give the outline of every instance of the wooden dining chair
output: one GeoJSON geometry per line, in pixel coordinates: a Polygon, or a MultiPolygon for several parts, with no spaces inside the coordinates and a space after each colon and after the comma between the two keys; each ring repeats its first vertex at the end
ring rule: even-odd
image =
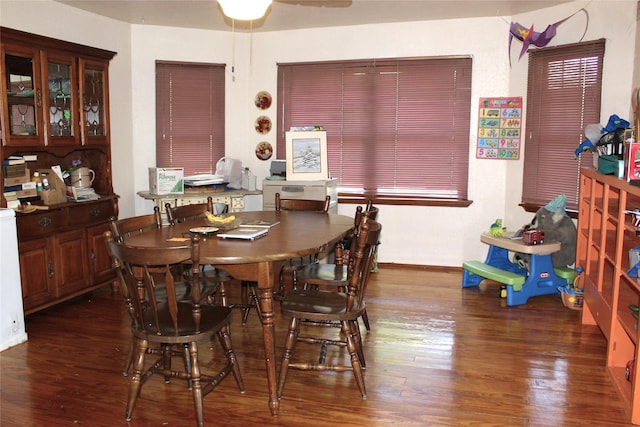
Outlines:
{"type": "MultiPolygon", "coordinates": [[[[241,294],[239,303],[230,303],[228,299],[226,286],[234,279],[229,274],[212,266],[206,265],[203,268],[201,281],[216,284],[216,288],[206,294],[206,299],[211,303],[216,302],[222,305],[242,310],[242,325],[246,324],[250,310],[254,308],[258,311],[257,295],[255,288],[249,282],[241,281],[241,294]]],[[[165,204],[166,214],[170,225],[178,224],[186,221],[204,217],[204,211],[214,212],[212,197],[209,196],[206,203],[186,205],[175,207],[168,203],[165,204]]]]}
{"type": "Polygon", "coordinates": [[[299,199],[295,198],[282,198],[280,193],[275,193],[275,210],[278,211],[284,210],[295,211],[312,211],[326,213],[328,212],[330,205],[330,196],[328,195],[322,200],[299,199]]]}
{"type": "Polygon", "coordinates": [[[173,206],[169,203],[165,203],[165,208],[168,222],[171,226],[188,220],[200,218],[205,216],[205,211],[214,212],[213,201],[212,197],[208,195],[206,203],[201,203],[178,206],[173,206]]]}
{"type": "Polygon", "coordinates": [[[365,297],[373,260],[373,254],[380,235],[381,224],[364,216],[359,234],[355,239],[351,256],[346,292],[329,291],[318,289],[299,289],[290,291],[281,302],[282,315],[291,318],[285,341],[276,395],[281,398],[289,369],[324,371],[352,371],[363,399],[367,398],[364,379],[365,357],[360,330],[357,323],[365,309],[365,297]],[[305,362],[297,362],[294,355],[298,341],[320,346],[320,355],[318,359],[305,362]],[[312,330],[332,322],[340,322],[340,336],[335,339],[327,338],[327,334],[317,335],[301,335],[301,327],[312,330]],[[346,347],[349,354],[350,364],[329,360],[328,346],[346,347]]]}
{"type": "MultiPolygon", "coordinates": [[[[226,305],[226,294],[225,285],[231,281],[232,277],[225,272],[208,265],[203,265],[201,273],[201,281],[215,286],[209,288],[205,294],[205,298],[210,304],[217,300],[221,305],[226,305]]],[[[202,203],[177,206],[173,206],[169,203],[165,203],[165,209],[169,226],[171,226],[191,220],[205,217],[205,211],[213,212],[213,201],[211,196],[207,196],[207,203],[202,203]]],[[[204,221],[201,225],[205,225],[204,221]]]]}
{"type": "MultiPolygon", "coordinates": [[[[189,245],[148,248],[134,247],[116,241],[109,230],[105,234],[106,244],[117,271],[128,312],[131,318],[131,330],[135,345],[135,362],[130,382],[125,417],[127,421],[131,421],[136,403],[145,382],[154,374],[160,374],[167,383],[173,378],[183,379],[192,393],[197,425],[204,426],[203,398],[219,384],[229,373],[233,374],[240,392],[244,393],[244,385],[229,333],[229,324],[232,311],[227,307],[203,304],[200,289],[200,244],[198,236],[194,235],[189,245]],[[211,375],[201,373],[198,355],[198,342],[211,341],[213,334],[217,336],[227,360],[220,371],[211,375]],[[181,301],[176,292],[178,285],[186,280],[186,276],[177,273],[174,267],[182,265],[188,260],[191,266],[190,282],[193,290],[190,301],[181,301]],[[162,350],[154,363],[146,363],[148,346],[158,344],[162,350]],[[133,272],[137,269],[141,270],[144,289],[144,298],[137,297],[139,277],[133,272]],[[173,367],[172,361],[179,354],[182,358],[182,370],[173,367]],[[159,288],[165,289],[165,295],[156,294],[159,288]]],[[[174,389],[166,389],[169,394],[174,389]]]]}
{"type": "MultiPolygon", "coordinates": [[[[352,232],[347,235],[335,248],[335,263],[316,263],[310,264],[298,271],[297,278],[299,284],[306,288],[321,288],[327,290],[333,290],[345,292],[348,278],[348,261],[352,246],[360,232],[360,228],[364,217],[374,220],[376,220],[379,210],[369,201],[364,209],[360,206],[356,207],[356,212],[354,216],[354,226],[352,232]]],[[[366,308],[363,312],[362,319],[366,329],[371,330],[366,308]]]]}
{"type": "MultiPolygon", "coordinates": [[[[316,200],[289,198],[282,198],[280,193],[275,193],[275,211],[309,211],[327,214],[329,209],[331,200],[328,194],[324,200],[316,200]]],[[[297,289],[297,272],[307,265],[318,262],[318,253],[305,257],[300,257],[287,260],[280,269],[278,290],[274,294],[274,298],[278,299],[282,299],[286,292],[286,277],[291,277],[291,289],[297,289]]]]}
{"type": "MultiPolygon", "coordinates": [[[[152,214],[143,215],[121,219],[114,217],[109,218],[109,222],[110,230],[114,240],[122,244],[127,238],[150,230],[157,229],[162,227],[162,221],[159,207],[155,206],[152,214]]],[[[137,277],[138,289],[137,295],[140,299],[144,297],[144,290],[142,278],[142,269],[134,266],[133,273],[137,277]]],[[[127,376],[133,362],[133,341],[130,347],[123,371],[123,375],[127,376]]],[[[152,348],[149,352],[153,352],[152,348]]]]}
{"type": "Polygon", "coordinates": [[[159,207],[154,206],[154,212],[151,214],[136,216],[123,219],[118,219],[114,217],[109,218],[110,229],[115,240],[121,243],[127,238],[132,236],[149,230],[161,228],[162,226],[162,220],[159,207]]]}

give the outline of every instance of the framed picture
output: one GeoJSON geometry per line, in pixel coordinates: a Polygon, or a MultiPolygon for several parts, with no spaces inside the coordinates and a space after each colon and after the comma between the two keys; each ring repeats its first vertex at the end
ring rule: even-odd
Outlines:
{"type": "Polygon", "coordinates": [[[287,180],[322,180],[328,178],[327,148],[326,131],[297,131],[295,132],[286,132],[286,174],[287,180]]]}

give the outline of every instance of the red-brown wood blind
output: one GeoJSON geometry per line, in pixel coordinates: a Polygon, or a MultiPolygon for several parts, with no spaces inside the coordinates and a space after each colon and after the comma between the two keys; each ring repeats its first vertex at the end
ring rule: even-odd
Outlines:
{"type": "Polygon", "coordinates": [[[543,206],[560,194],[567,195],[567,209],[576,210],[579,190],[579,170],[582,165],[592,165],[592,155],[589,151],[581,154],[578,159],[574,159],[574,153],[579,144],[586,139],[585,134],[586,125],[600,123],[601,85],[605,40],[588,42],[534,50],[529,51],[529,58],[524,168],[522,203],[543,206]]]}
{"type": "Polygon", "coordinates": [[[156,166],[184,167],[185,176],[203,173],[214,173],[217,161],[225,155],[225,65],[156,62],[156,166]]]}
{"type": "Polygon", "coordinates": [[[292,127],[322,125],[327,132],[329,176],[338,178],[341,192],[410,195],[450,199],[467,199],[472,58],[467,57],[449,58],[398,59],[296,64],[278,64],[278,99],[277,152],[280,159],[285,159],[285,132],[292,127]]]}

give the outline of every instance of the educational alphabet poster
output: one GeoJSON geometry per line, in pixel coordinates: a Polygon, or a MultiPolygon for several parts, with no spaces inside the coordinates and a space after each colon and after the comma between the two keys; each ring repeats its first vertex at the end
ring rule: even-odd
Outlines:
{"type": "Polygon", "coordinates": [[[522,103],[522,97],[503,97],[499,98],[480,98],[478,126],[478,138],[476,158],[489,159],[499,159],[516,160],[520,158],[521,143],[522,103]]]}

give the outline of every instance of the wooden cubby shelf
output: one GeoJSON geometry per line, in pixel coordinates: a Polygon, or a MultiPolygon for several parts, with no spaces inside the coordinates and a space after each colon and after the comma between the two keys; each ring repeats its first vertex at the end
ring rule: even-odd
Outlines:
{"type": "Polygon", "coordinates": [[[632,424],[640,424],[640,380],[637,367],[627,380],[627,363],[638,361],[638,322],[630,306],[640,305],[640,286],[637,278],[629,274],[631,267],[629,251],[640,245],[640,239],[633,221],[634,216],[628,212],[640,209],[640,188],[614,176],[600,174],[594,170],[584,168],[581,173],[576,266],[584,268],[583,281],[585,295],[582,316],[583,324],[598,325],[607,340],[606,366],[628,410],[632,424]]]}

